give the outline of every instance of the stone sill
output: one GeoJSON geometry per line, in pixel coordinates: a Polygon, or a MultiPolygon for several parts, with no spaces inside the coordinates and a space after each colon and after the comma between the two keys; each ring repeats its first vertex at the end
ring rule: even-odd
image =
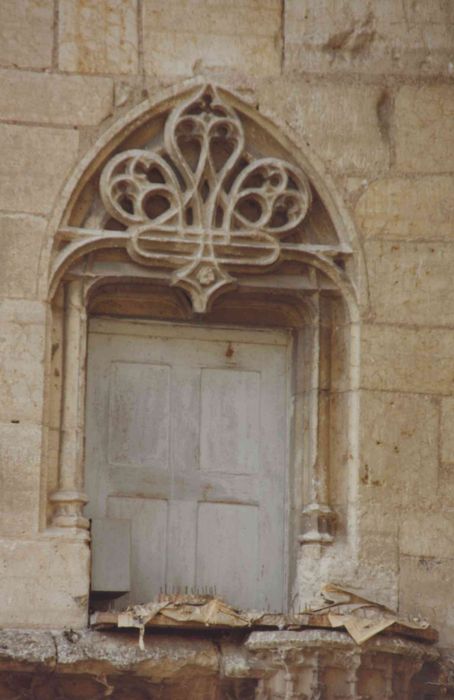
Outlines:
{"type": "Polygon", "coordinates": [[[378,636],[358,647],[345,631],[309,629],[293,631],[237,631],[227,633],[213,630],[203,631],[146,631],[143,650],[139,649],[139,631],[44,631],[0,630],[0,697],[10,697],[2,694],[2,682],[9,688],[41,683],[61,693],[71,683],[71,698],[83,698],[122,697],[121,693],[135,689],[146,694],[140,698],[183,698],[187,700],[230,696],[240,698],[312,697],[313,687],[327,688],[325,679],[329,677],[336,694],[320,695],[326,697],[359,698],[365,691],[372,700],[394,699],[411,700],[424,696],[412,694],[412,679],[417,677],[423,667],[433,665],[439,658],[438,650],[432,646],[400,637],[378,636]],[[370,690],[367,679],[372,675],[378,694],[370,690]],[[295,695],[284,695],[291,686],[295,695]]]}

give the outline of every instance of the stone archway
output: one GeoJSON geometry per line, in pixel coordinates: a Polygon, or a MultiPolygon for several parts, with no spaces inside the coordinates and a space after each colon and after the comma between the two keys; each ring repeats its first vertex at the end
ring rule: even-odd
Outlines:
{"type": "Polygon", "coordinates": [[[324,546],[335,543],[336,520],[347,537],[336,554],[345,569],[345,546],[354,565],[354,518],[349,515],[348,489],[354,487],[356,444],[355,354],[357,350],[357,308],[354,283],[356,261],[342,214],[329,188],[321,187],[318,172],[285,137],[229,91],[200,83],[150,108],[142,108],[102,140],[75,173],[71,189],[56,218],[49,292],[52,314],[49,348],[48,436],[46,454],[48,481],[48,525],[51,532],[87,540],[88,521],[84,516],[84,406],[87,315],[121,308],[120,315],[133,316],[138,312],[126,301],[129,294],[139,295],[144,317],[215,322],[219,319],[250,326],[255,315],[263,325],[285,325],[294,329],[296,339],[292,472],[293,545],[295,552],[290,588],[293,601],[308,598],[320,585],[319,563],[324,546]]]}

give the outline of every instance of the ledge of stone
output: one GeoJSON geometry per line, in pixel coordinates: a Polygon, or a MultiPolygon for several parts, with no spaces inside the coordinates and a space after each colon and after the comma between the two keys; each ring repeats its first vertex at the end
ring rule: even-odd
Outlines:
{"type": "Polygon", "coordinates": [[[197,633],[180,630],[147,632],[141,650],[138,631],[100,631],[88,630],[41,631],[40,630],[0,630],[0,697],[19,697],[29,700],[50,700],[61,697],[121,700],[125,697],[167,700],[213,700],[219,697],[233,697],[239,700],[252,700],[258,691],[267,700],[284,696],[289,687],[299,697],[309,697],[314,688],[323,689],[326,675],[346,700],[353,700],[366,692],[370,672],[382,678],[370,700],[381,700],[391,678],[394,692],[388,696],[391,700],[417,700],[425,692],[428,668],[431,678],[438,677],[439,653],[435,647],[408,639],[383,635],[358,646],[345,631],[320,629],[238,632],[227,635],[223,632],[201,631],[197,633]]]}

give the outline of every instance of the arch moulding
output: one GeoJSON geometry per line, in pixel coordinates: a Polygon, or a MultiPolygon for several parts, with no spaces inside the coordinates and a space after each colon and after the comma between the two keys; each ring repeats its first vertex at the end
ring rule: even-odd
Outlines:
{"type": "Polygon", "coordinates": [[[254,108],[226,89],[203,83],[190,83],[153,104],[141,105],[106,133],[79,165],[64,192],[51,223],[52,246],[49,278],[48,407],[45,453],[47,501],[41,524],[51,533],[88,540],[88,521],[84,515],[84,408],[87,320],[91,315],[127,316],[184,323],[277,326],[290,328],[294,336],[290,487],[290,531],[294,589],[300,549],[304,545],[332,545],[339,527],[354,542],[354,518],[349,511],[349,489],[354,488],[356,379],[351,368],[357,366],[357,308],[354,279],[358,264],[353,228],[339,199],[318,164],[254,108]]]}

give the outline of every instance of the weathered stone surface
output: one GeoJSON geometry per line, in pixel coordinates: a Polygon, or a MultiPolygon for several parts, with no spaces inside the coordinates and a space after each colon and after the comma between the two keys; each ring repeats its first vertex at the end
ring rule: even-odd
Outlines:
{"type": "Polygon", "coordinates": [[[19,214],[0,214],[0,242],[2,273],[0,277],[0,294],[6,297],[32,298],[36,296],[37,290],[37,279],[40,254],[47,222],[42,217],[19,214]]]}
{"type": "Polygon", "coordinates": [[[0,208],[9,211],[20,211],[41,214],[49,213],[53,205],[55,197],[75,160],[78,146],[78,133],[74,130],[68,130],[0,124],[0,148],[2,155],[0,162],[0,208]]]}
{"type": "Polygon", "coordinates": [[[433,176],[415,179],[391,178],[371,182],[357,202],[355,213],[359,233],[365,236],[385,239],[451,239],[454,235],[454,177],[446,175],[433,176]]]}
{"type": "Polygon", "coordinates": [[[420,510],[413,513],[407,513],[402,520],[400,534],[400,549],[402,554],[423,557],[434,557],[439,559],[448,558],[454,560],[454,514],[448,511],[427,513],[420,510]]]}
{"type": "MultiPolygon", "coordinates": [[[[454,560],[429,556],[400,556],[400,583],[399,598],[400,608],[402,612],[421,616],[431,621],[440,631],[440,641],[442,645],[451,644],[454,632],[454,612],[449,602],[452,595],[452,587],[454,560]]],[[[421,530],[418,524],[418,536],[421,530]]],[[[416,533],[413,534],[416,540],[416,533]]]]}
{"type": "Polygon", "coordinates": [[[4,671],[18,670],[19,671],[53,670],[56,660],[56,645],[53,637],[50,632],[42,631],[33,631],[29,630],[25,631],[6,629],[0,630],[0,668],[4,671]]]}
{"type": "Polygon", "coordinates": [[[129,630],[125,633],[109,632],[102,633],[91,631],[82,633],[72,640],[66,635],[55,635],[59,669],[69,672],[82,671],[89,660],[91,669],[95,672],[97,665],[100,674],[109,671],[133,671],[142,676],[152,678],[155,683],[174,678],[194,677],[195,672],[198,676],[214,675],[218,671],[219,661],[216,646],[209,640],[195,636],[177,639],[171,635],[157,635],[147,631],[144,638],[144,651],[138,646],[139,632],[129,630]]]}
{"type": "Polygon", "coordinates": [[[86,0],[78,2],[71,0],[62,0],[59,4],[59,67],[63,70],[84,73],[103,73],[128,74],[138,72],[137,0],[106,0],[102,3],[95,0],[86,0]]]}
{"type": "Polygon", "coordinates": [[[398,241],[367,241],[365,245],[365,253],[369,284],[371,309],[375,319],[380,322],[442,326],[454,326],[454,287],[450,278],[454,263],[454,242],[429,242],[409,243],[398,241]]]}
{"type": "Polygon", "coordinates": [[[360,449],[361,469],[360,473],[361,493],[361,500],[367,501],[368,506],[379,502],[394,510],[390,518],[384,518],[382,524],[387,529],[397,526],[403,508],[426,508],[436,503],[438,462],[437,457],[438,427],[438,402],[431,397],[397,394],[386,392],[363,392],[361,394],[361,438],[360,449]]]}
{"type": "Polygon", "coordinates": [[[301,80],[278,80],[257,88],[260,105],[270,110],[293,128],[312,149],[332,170],[343,173],[360,171],[377,173],[387,169],[389,162],[389,144],[380,131],[377,111],[383,98],[383,89],[371,86],[358,86],[334,84],[317,85],[301,80]]]}
{"type": "Polygon", "coordinates": [[[205,69],[232,69],[257,75],[275,75],[280,71],[281,51],[280,42],[281,20],[281,4],[279,0],[268,0],[259,3],[255,0],[231,0],[227,7],[221,3],[192,2],[189,12],[186,0],[156,0],[143,3],[143,35],[145,70],[148,74],[187,76],[205,69]]]}
{"type": "Polygon", "coordinates": [[[11,423],[6,424],[0,423],[0,536],[23,536],[37,531],[38,522],[41,450],[42,428],[38,425],[11,423]]]}
{"type": "Polygon", "coordinates": [[[82,76],[66,76],[8,70],[1,70],[0,75],[0,119],[33,122],[50,123],[60,125],[96,125],[111,113],[113,97],[113,81],[109,78],[82,76]]]}
{"type": "Polygon", "coordinates": [[[444,398],[441,403],[441,461],[454,463],[454,398],[444,398]]]}
{"type": "Polygon", "coordinates": [[[441,508],[454,509],[454,463],[442,463],[439,468],[438,487],[439,504],[441,508]]]}
{"type": "Polygon", "coordinates": [[[371,700],[381,700],[386,695],[391,700],[419,700],[427,687],[425,674],[416,676],[423,663],[437,661],[440,654],[430,646],[406,639],[380,636],[358,647],[345,631],[312,629],[299,632],[253,632],[246,640],[236,639],[227,646],[218,639],[205,640],[195,636],[160,634],[141,651],[135,642],[135,651],[131,647],[132,640],[127,634],[66,631],[53,633],[22,631],[14,633],[7,630],[0,632],[0,692],[6,700],[16,697],[9,692],[16,689],[24,700],[51,700],[60,697],[70,700],[101,700],[106,697],[116,700],[214,700],[221,698],[252,700],[260,693],[266,697],[284,697],[284,691],[295,697],[312,697],[315,692],[327,690],[326,700],[359,698],[358,693],[371,700]],[[70,658],[80,657],[84,662],[79,666],[67,662],[67,649],[71,648],[70,658]],[[241,656],[240,668],[236,663],[241,656]]]}
{"type": "Polygon", "coordinates": [[[391,0],[341,0],[335,3],[330,0],[288,0],[285,4],[285,67],[291,71],[382,73],[400,75],[419,75],[450,74],[449,64],[453,59],[452,36],[454,21],[450,5],[442,0],[433,0],[429,3],[420,0],[409,5],[391,0]]]}
{"type": "Polygon", "coordinates": [[[0,626],[5,627],[32,627],[53,628],[72,627],[77,628],[84,627],[87,622],[87,604],[89,573],[89,551],[87,543],[66,541],[62,538],[53,539],[37,538],[33,540],[0,540],[0,626]]]}
{"type": "Polygon", "coordinates": [[[18,421],[39,424],[42,419],[43,393],[44,325],[45,312],[44,305],[37,302],[13,300],[0,303],[0,323],[1,327],[0,344],[0,420],[5,422],[18,421]]]}
{"type": "Polygon", "coordinates": [[[454,170],[454,131],[452,127],[454,119],[454,86],[450,85],[424,86],[420,87],[404,86],[399,90],[396,100],[395,111],[396,163],[398,168],[403,171],[425,173],[449,172],[454,170]]]}
{"type": "Polygon", "coordinates": [[[52,42],[54,5],[53,0],[3,0],[0,4],[0,65],[27,68],[45,68],[51,66],[52,56],[52,42]]]}
{"type": "Polygon", "coordinates": [[[363,387],[371,389],[449,395],[454,393],[454,330],[419,328],[406,328],[382,324],[364,324],[362,328],[362,377],[361,382],[363,387]]]}

